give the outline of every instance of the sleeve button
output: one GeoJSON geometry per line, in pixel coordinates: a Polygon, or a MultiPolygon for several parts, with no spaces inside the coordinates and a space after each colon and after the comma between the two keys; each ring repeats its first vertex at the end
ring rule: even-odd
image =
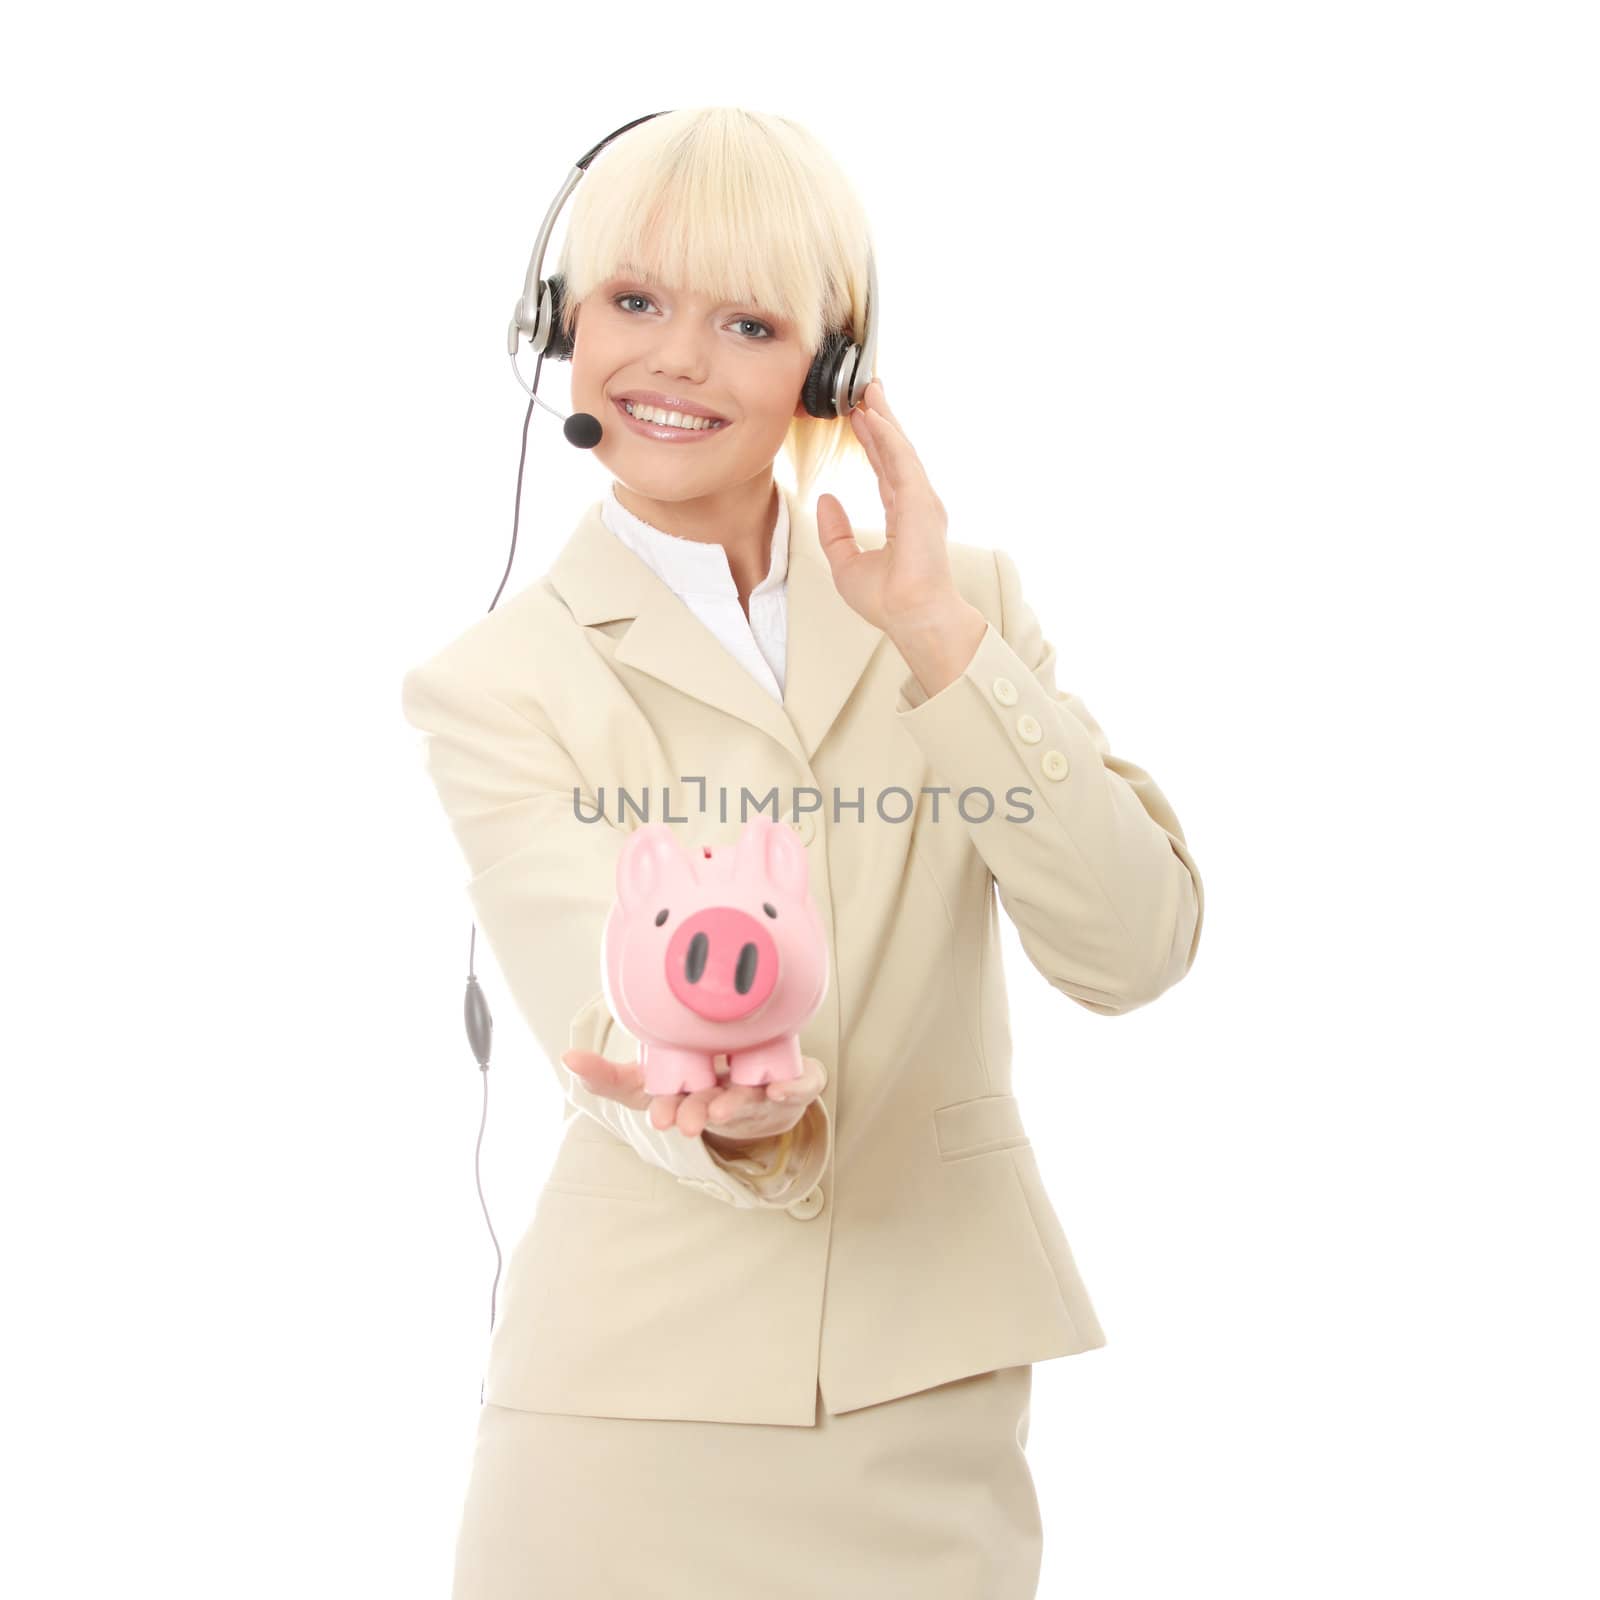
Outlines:
{"type": "Polygon", "coordinates": [[[1042,759],[1042,769],[1046,776],[1053,780],[1062,780],[1068,773],[1068,761],[1059,749],[1049,749],[1042,759]]]}
{"type": "Polygon", "coordinates": [[[1031,744],[1037,743],[1042,736],[1042,728],[1037,719],[1030,714],[1024,713],[1018,720],[1016,726],[1019,737],[1026,743],[1031,744]]]}
{"type": "Polygon", "coordinates": [[[993,682],[992,691],[996,699],[1000,704],[1008,706],[1014,705],[1018,698],[1018,692],[1014,682],[1003,676],[998,676],[993,682]]]}

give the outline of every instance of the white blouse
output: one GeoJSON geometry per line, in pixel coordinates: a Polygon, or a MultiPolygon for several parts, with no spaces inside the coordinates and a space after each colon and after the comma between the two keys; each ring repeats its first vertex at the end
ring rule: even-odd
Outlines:
{"type": "Polygon", "coordinates": [[[748,596],[749,616],[741,606],[726,552],[720,543],[696,541],[667,533],[639,519],[617,500],[613,479],[600,508],[604,524],[666,583],[727,649],[781,705],[786,679],[787,633],[787,579],[789,524],[786,500],[780,492],[768,573],[748,596]]]}

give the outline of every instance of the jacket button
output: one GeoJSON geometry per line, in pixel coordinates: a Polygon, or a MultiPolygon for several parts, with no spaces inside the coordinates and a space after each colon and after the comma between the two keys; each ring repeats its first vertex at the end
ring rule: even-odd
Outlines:
{"type": "Polygon", "coordinates": [[[1014,683],[1003,675],[995,678],[992,686],[992,690],[997,701],[1003,705],[1010,706],[1015,704],[1018,698],[1018,692],[1014,683]]]}
{"type": "Polygon", "coordinates": [[[816,826],[814,814],[809,811],[790,818],[789,825],[804,846],[808,846],[814,841],[816,834],[816,826]]]}
{"type": "Polygon", "coordinates": [[[1054,780],[1064,779],[1068,771],[1068,761],[1059,749],[1052,749],[1046,752],[1042,760],[1042,768],[1046,776],[1054,780]]]}
{"type": "Polygon", "coordinates": [[[1024,713],[1018,720],[1016,725],[1018,734],[1023,741],[1030,744],[1037,743],[1042,736],[1042,728],[1037,719],[1030,714],[1024,713]]]}
{"type": "Polygon", "coordinates": [[[824,1196],[822,1188],[819,1184],[805,1196],[786,1207],[788,1214],[800,1220],[808,1220],[814,1217],[824,1208],[824,1196]]]}

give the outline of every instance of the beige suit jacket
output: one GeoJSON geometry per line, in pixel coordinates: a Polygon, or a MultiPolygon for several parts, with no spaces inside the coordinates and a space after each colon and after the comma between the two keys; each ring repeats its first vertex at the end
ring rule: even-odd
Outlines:
{"type": "MultiPolygon", "coordinates": [[[[1065,996],[1096,1015],[1119,1015],[1154,999],[1189,971],[1204,919],[1202,882],[1171,805],[1143,769],[1115,756],[1082,700],[1054,684],[1054,654],[1004,552],[951,543],[955,581],[990,623],[964,675],[928,698],[893,644],[837,595],[811,512],[782,485],[791,520],[787,693],[781,706],[744,671],[673,592],[607,529],[594,502],[550,570],[404,676],[403,707],[464,857],[475,922],[568,1102],[568,1124],[531,1224],[511,1255],[485,1377],[488,1402],[524,1409],[602,1416],[812,1425],[818,1384],[830,1412],[843,1413],[987,1370],[1082,1352],[1106,1341],[1037,1168],[1014,1089],[996,894],[1033,965],[1065,996]],[[785,1173],[765,1179],[766,1151],[736,1161],[591,1091],[559,1062],[570,1045],[636,1061],[638,1045],[610,1016],[600,985],[600,938],[621,843],[642,820],[669,820],[687,843],[730,844],[757,807],[797,828],[831,949],[828,996],[799,1039],[830,1074],[825,1093],[805,1115],[785,1173]]],[[[1070,1053],[1041,1038],[1026,1051],[1031,1072],[1059,1070],[1070,1053]]]]}

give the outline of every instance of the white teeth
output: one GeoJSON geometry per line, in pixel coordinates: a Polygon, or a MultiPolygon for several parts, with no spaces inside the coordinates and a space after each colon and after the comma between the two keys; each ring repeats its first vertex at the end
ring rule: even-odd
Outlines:
{"type": "Polygon", "coordinates": [[[704,431],[726,425],[720,422],[674,411],[668,412],[645,404],[624,400],[623,404],[628,413],[644,421],[682,428],[686,431],[704,431]]]}

